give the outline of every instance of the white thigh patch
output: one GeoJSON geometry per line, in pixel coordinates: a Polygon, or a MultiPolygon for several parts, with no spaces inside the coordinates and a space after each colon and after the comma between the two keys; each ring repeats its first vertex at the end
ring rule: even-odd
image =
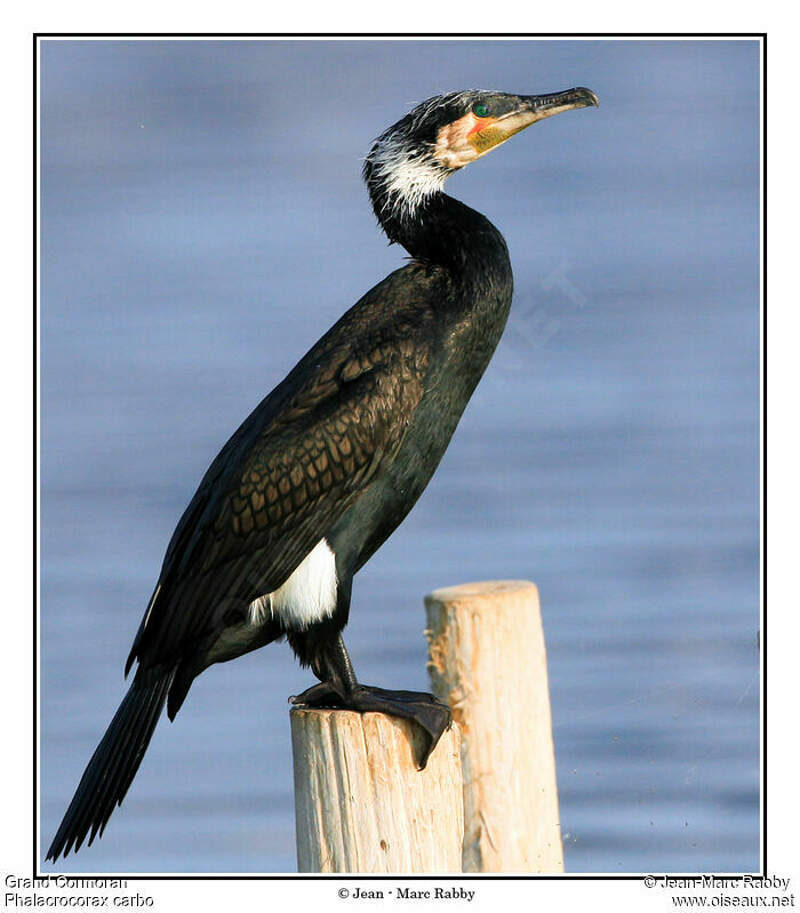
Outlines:
{"type": "Polygon", "coordinates": [[[267,616],[277,615],[291,628],[303,630],[312,624],[332,615],[336,607],[337,593],[337,580],[334,553],[323,537],[280,588],[254,600],[249,606],[249,622],[254,625],[262,624],[267,616]]]}

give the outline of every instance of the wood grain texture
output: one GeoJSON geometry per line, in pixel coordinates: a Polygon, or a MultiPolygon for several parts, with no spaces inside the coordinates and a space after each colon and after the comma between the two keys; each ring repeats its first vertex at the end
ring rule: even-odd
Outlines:
{"type": "Polygon", "coordinates": [[[416,769],[415,758],[419,756],[420,738],[413,723],[381,714],[319,709],[295,708],[290,711],[294,766],[298,872],[334,873],[460,873],[463,815],[459,736],[456,725],[443,735],[423,772],[416,769]]]}
{"type": "Polygon", "coordinates": [[[430,658],[429,668],[435,695],[450,705],[460,729],[464,794],[465,834],[463,852],[463,872],[562,872],[563,864],[545,647],[537,587],[527,581],[494,581],[441,589],[426,597],[430,658]]]}

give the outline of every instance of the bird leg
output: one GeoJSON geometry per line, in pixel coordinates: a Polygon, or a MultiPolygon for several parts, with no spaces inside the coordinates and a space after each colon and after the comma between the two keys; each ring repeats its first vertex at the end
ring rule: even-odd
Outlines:
{"type": "Polygon", "coordinates": [[[289,698],[292,704],[319,708],[346,709],[362,712],[380,712],[414,721],[422,730],[424,742],[417,769],[424,769],[431,754],[444,731],[450,728],[452,719],[449,707],[429,693],[399,690],[395,691],[361,684],[357,680],[348,654],[340,633],[324,647],[311,667],[321,681],[300,694],[289,698]]]}

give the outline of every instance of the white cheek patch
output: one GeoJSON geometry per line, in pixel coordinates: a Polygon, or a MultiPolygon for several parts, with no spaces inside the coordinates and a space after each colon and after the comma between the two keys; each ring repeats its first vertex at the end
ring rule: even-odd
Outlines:
{"type": "Polygon", "coordinates": [[[452,169],[464,167],[479,157],[480,153],[469,139],[469,134],[479,121],[471,112],[461,118],[441,128],[438,132],[433,154],[435,158],[448,168],[452,169]]]}
{"type": "Polygon", "coordinates": [[[277,616],[291,629],[304,630],[314,623],[331,616],[335,610],[337,602],[337,580],[334,553],[323,537],[279,589],[255,599],[249,606],[249,622],[253,625],[261,625],[268,617],[277,616]]]}

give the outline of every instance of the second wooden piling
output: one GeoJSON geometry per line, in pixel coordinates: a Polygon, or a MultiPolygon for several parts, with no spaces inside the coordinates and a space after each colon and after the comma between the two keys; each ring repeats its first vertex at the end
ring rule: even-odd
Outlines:
{"type": "Polygon", "coordinates": [[[426,597],[431,676],[435,695],[450,705],[461,732],[465,830],[463,853],[463,872],[563,872],[563,865],[545,649],[537,587],[528,581],[494,581],[443,588],[426,597]]]}

